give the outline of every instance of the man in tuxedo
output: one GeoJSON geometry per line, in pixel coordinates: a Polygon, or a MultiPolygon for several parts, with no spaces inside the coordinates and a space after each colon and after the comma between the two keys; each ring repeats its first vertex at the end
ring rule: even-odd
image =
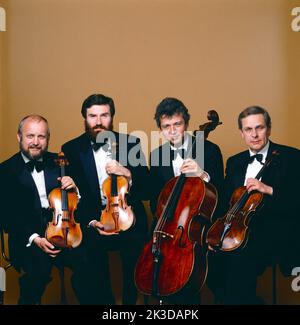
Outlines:
{"type": "MultiPolygon", "coordinates": [[[[170,179],[183,173],[189,176],[194,176],[199,177],[215,186],[217,192],[221,192],[223,184],[223,161],[221,151],[217,145],[200,137],[195,138],[187,133],[190,117],[188,110],[184,104],[179,100],[175,98],[164,98],[158,105],[156,109],[155,116],[156,123],[167,142],[151,152],[150,161],[151,200],[150,201],[151,209],[154,215],[154,225],[158,217],[155,213],[159,195],[164,186],[170,179]],[[197,142],[191,151],[193,139],[197,142]]],[[[200,302],[199,297],[187,297],[183,298],[174,296],[170,300],[171,303],[195,303],[200,302]]]]}
{"type": "Polygon", "coordinates": [[[68,191],[76,191],[76,186],[73,180],[68,176],[60,177],[60,170],[54,161],[58,155],[47,151],[50,135],[48,123],[44,117],[37,115],[30,115],[25,117],[20,121],[17,134],[20,151],[0,165],[0,174],[1,182],[5,187],[1,194],[4,223],[4,227],[8,233],[10,256],[13,265],[21,274],[19,281],[20,289],[19,304],[39,304],[43,294],[50,280],[52,266],[58,263],[68,266],[73,269],[72,284],[78,299],[80,303],[89,303],[88,296],[88,275],[85,275],[87,260],[81,247],[71,250],[62,250],[55,247],[45,238],[45,231],[48,222],[52,220],[52,214],[49,208],[48,195],[52,189],[59,187],[68,191]]]}
{"type": "Polygon", "coordinates": [[[147,191],[148,169],[140,145],[140,140],[135,137],[113,131],[113,120],[115,113],[114,99],[101,94],[92,94],[83,101],[81,112],[85,122],[85,133],[63,145],[62,149],[68,157],[70,162],[69,169],[71,175],[79,188],[81,198],[77,213],[85,234],[85,243],[88,251],[90,264],[98,276],[92,280],[95,287],[94,302],[100,304],[115,304],[115,299],[111,287],[109,259],[108,251],[119,250],[122,263],[123,285],[123,304],[135,304],[137,299],[137,292],[134,281],[134,271],[136,262],[146,239],[147,231],[147,220],[145,211],[141,200],[146,199],[148,195],[147,191]],[[128,180],[129,188],[128,203],[132,208],[135,215],[135,222],[128,230],[121,232],[110,232],[100,221],[101,212],[107,204],[107,200],[103,192],[103,183],[111,174],[123,176],[128,180]],[[99,139],[103,134],[107,135],[106,142],[99,143],[99,139]],[[116,150],[116,157],[111,157],[111,150],[114,146],[116,150]]]}
{"type": "Polygon", "coordinates": [[[297,188],[299,179],[299,150],[294,148],[273,143],[269,139],[271,132],[271,118],[266,110],[258,106],[251,106],[241,112],[238,118],[238,125],[243,139],[248,149],[229,158],[226,167],[224,200],[227,204],[228,211],[230,199],[234,190],[245,185],[248,192],[257,191],[263,194],[263,201],[251,216],[249,240],[244,248],[236,251],[228,252],[216,252],[216,257],[219,261],[218,275],[215,280],[219,283],[216,293],[221,301],[226,304],[258,304],[263,302],[256,295],[256,287],[257,277],[264,271],[265,267],[278,262],[286,275],[291,275],[291,268],[296,261],[295,256],[297,244],[296,237],[297,221],[296,214],[299,210],[299,192],[297,188]],[[266,161],[271,157],[275,150],[279,155],[274,155],[270,165],[265,170],[261,178],[257,179],[256,176],[266,161]]]}

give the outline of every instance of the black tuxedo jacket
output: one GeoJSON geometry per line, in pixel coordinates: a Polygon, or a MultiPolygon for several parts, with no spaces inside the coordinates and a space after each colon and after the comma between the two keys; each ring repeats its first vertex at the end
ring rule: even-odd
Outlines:
{"type": "MultiPolygon", "coordinates": [[[[172,160],[167,166],[163,166],[162,160],[163,158],[163,152],[171,151],[169,143],[165,143],[165,144],[152,151],[150,157],[150,169],[151,195],[150,203],[152,212],[154,213],[156,208],[157,202],[158,197],[165,184],[172,178],[174,177],[174,173],[172,164],[172,160]]],[[[223,163],[222,155],[219,147],[215,144],[205,139],[204,144],[204,169],[210,176],[210,183],[215,186],[219,194],[222,192],[223,184],[224,180],[223,163]]],[[[199,165],[201,166],[199,159],[201,157],[195,157],[195,153],[193,153],[192,158],[196,159],[199,165]]],[[[188,151],[192,143],[191,138],[189,136],[188,151]]]]}
{"type": "MultiPolygon", "coordinates": [[[[42,236],[44,235],[48,220],[45,220],[45,215],[43,214],[38,191],[33,179],[29,170],[25,165],[24,160],[19,152],[4,162],[0,166],[0,173],[1,185],[5,184],[4,191],[2,186],[1,200],[2,200],[4,228],[9,234],[9,241],[10,257],[14,264],[18,264],[18,260],[26,246],[29,238],[33,233],[37,233],[42,236]]],[[[61,186],[57,180],[60,175],[60,170],[53,160],[57,158],[57,154],[46,152],[43,157],[45,165],[44,173],[47,195],[53,188],[61,186]]]]}
{"type": "MultiPolygon", "coordinates": [[[[248,244],[249,250],[262,258],[266,261],[273,263],[275,258],[279,262],[285,260],[288,256],[292,257],[295,245],[299,246],[294,239],[299,237],[299,182],[299,150],[294,148],[277,144],[270,142],[267,159],[269,159],[273,151],[277,150],[279,154],[266,169],[261,180],[265,184],[273,187],[273,196],[264,195],[263,203],[257,213],[252,216],[250,226],[250,235],[248,244]]],[[[227,202],[227,211],[229,207],[229,202],[233,191],[244,184],[245,177],[250,155],[248,150],[229,158],[226,165],[225,188],[224,202],[227,202]]]]}
{"type": "MultiPolygon", "coordinates": [[[[68,167],[68,173],[74,180],[79,189],[81,197],[77,213],[78,218],[82,225],[87,225],[93,219],[100,220],[101,209],[105,208],[101,205],[101,201],[99,184],[95,161],[90,140],[86,132],[78,137],[66,143],[62,146],[62,150],[65,154],[70,163],[68,167]]],[[[146,200],[148,196],[147,184],[148,178],[148,169],[146,165],[145,159],[140,147],[140,141],[138,138],[114,132],[119,149],[117,152],[117,159],[122,165],[130,170],[132,174],[132,185],[128,199],[128,203],[133,207],[136,219],[136,224],[133,228],[138,228],[145,232],[147,231],[147,220],[145,210],[141,200],[146,200]],[[127,162],[122,160],[125,156],[127,159],[130,152],[139,159],[141,163],[135,166],[131,163],[129,158],[127,162]],[[126,143],[127,148],[123,149],[121,145],[126,143]]]]}

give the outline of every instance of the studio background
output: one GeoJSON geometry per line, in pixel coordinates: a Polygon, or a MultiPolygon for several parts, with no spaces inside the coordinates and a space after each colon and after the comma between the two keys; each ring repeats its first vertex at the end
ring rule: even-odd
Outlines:
{"type": "MultiPolygon", "coordinates": [[[[251,105],[260,105],[269,111],[273,124],[271,139],[276,142],[300,148],[299,126],[300,42],[300,33],[292,30],[292,9],[300,6],[299,0],[70,0],[0,0],[0,6],[6,11],[6,32],[0,32],[0,161],[6,159],[18,150],[16,131],[19,120],[26,115],[34,113],[42,115],[48,119],[51,130],[50,151],[59,151],[61,144],[83,132],[83,120],[80,113],[82,101],[91,93],[102,93],[113,98],[116,106],[115,127],[118,131],[119,122],[127,122],[128,132],[142,129],[149,137],[151,131],[157,130],[153,117],[156,106],[165,97],[175,97],[181,99],[189,109],[192,116],[189,129],[193,130],[206,121],[207,111],[213,108],[217,111],[223,124],[210,134],[209,139],[221,147],[225,164],[227,158],[245,148],[237,127],[237,117],[240,111],[251,105]]],[[[292,277],[285,279],[278,273],[278,304],[300,304],[300,294],[291,290],[292,277]]],[[[5,304],[16,304],[18,292],[16,271],[10,269],[7,273],[7,290],[5,297],[5,304]]],[[[44,304],[55,304],[59,302],[59,283],[56,270],[53,270],[54,281],[49,285],[43,299],[44,304]]],[[[271,303],[271,269],[260,278],[259,293],[267,302],[271,303]]],[[[115,271],[113,277],[115,292],[119,298],[122,285],[115,271]]],[[[77,303],[69,284],[68,273],[66,280],[69,303],[77,303]]],[[[209,289],[203,288],[204,303],[213,303],[209,289]]],[[[111,254],[113,268],[120,268],[117,254],[111,254]]],[[[150,142],[148,147],[144,147],[146,154],[150,148],[150,142]]]]}

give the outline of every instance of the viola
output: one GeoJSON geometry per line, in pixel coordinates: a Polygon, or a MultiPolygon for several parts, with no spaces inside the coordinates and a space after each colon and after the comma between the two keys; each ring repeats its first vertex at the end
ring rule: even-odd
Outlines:
{"type": "MultiPolygon", "coordinates": [[[[107,201],[105,209],[101,211],[100,222],[104,227],[104,231],[109,233],[125,231],[129,229],[135,222],[135,217],[131,207],[127,205],[126,196],[129,191],[129,186],[128,181],[126,177],[114,174],[110,174],[104,181],[102,185],[102,190],[105,197],[107,201]]],[[[116,142],[111,142],[111,152],[108,151],[108,153],[111,157],[115,158],[116,154],[116,149],[117,145],[116,142]]]]}
{"type": "MultiPolygon", "coordinates": [[[[249,225],[252,215],[259,209],[262,204],[264,195],[261,192],[255,191],[248,193],[246,186],[241,186],[234,191],[230,200],[230,207],[224,217],[217,219],[207,232],[206,242],[215,250],[230,251],[245,247],[247,243],[249,235],[249,225]]],[[[265,171],[270,165],[274,158],[279,155],[278,151],[274,150],[271,156],[264,164],[258,173],[255,178],[260,179],[265,171]]]]}
{"type": "MultiPolygon", "coordinates": [[[[206,278],[207,272],[207,249],[205,246],[205,234],[210,223],[211,216],[215,209],[217,201],[217,193],[215,187],[209,183],[205,183],[200,177],[187,177],[184,173],[179,176],[170,179],[163,188],[159,196],[155,214],[158,219],[152,238],[145,246],[138,260],[135,271],[135,280],[137,287],[143,294],[152,295],[158,298],[171,295],[180,292],[185,292],[194,293],[200,290],[206,278]]],[[[213,129],[220,124],[217,113],[215,112],[218,118],[202,127],[202,131],[207,128],[213,129]]],[[[196,145],[194,140],[192,148],[196,145]]],[[[207,137],[209,132],[204,133],[207,137]]]]}
{"type": "MultiPolygon", "coordinates": [[[[58,248],[75,248],[79,246],[82,240],[82,232],[79,223],[76,223],[74,217],[74,213],[77,207],[78,201],[77,193],[73,191],[69,191],[59,188],[55,188],[50,193],[48,197],[50,207],[53,212],[53,217],[51,222],[49,222],[45,233],[46,239],[58,248]]],[[[60,167],[60,173],[61,177],[65,177],[65,166],[69,163],[65,157],[63,152],[58,153],[58,159],[55,160],[60,167]]]]}

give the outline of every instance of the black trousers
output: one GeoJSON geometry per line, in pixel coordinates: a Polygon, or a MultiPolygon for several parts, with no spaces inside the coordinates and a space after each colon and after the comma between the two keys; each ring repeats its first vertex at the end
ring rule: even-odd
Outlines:
{"type": "Polygon", "coordinates": [[[52,267],[56,265],[66,266],[70,268],[73,272],[71,281],[73,289],[80,304],[89,304],[92,302],[89,294],[92,284],[90,281],[90,269],[88,268],[87,257],[84,250],[81,246],[75,249],[62,251],[59,255],[54,258],[49,256],[34,244],[30,245],[32,246],[26,248],[19,264],[22,272],[19,279],[20,293],[18,304],[39,304],[43,294],[47,286],[51,280],[51,275],[52,267]]]}
{"type": "Polygon", "coordinates": [[[127,305],[132,305],[136,304],[137,298],[137,291],[134,280],[135,266],[145,242],[145,236],[134,230],[128,230],[118,235],[108,236],[100,236],[95,229],[89,228],[86,236],[87,240],[86,244],[87,248],[89,263],[94,275],[93,284],[94,282],[93,295],[93,304],[111,305],[116,303],[112,290],[111,279],[111,271],[109,263],[109,251],[119,251],[121,259],[122,269],[117,271],[122,273],[123,286],[122,295],[122,304],[127,305]]]}
{"type": "Polygon", "coordinates": [[[210,258],[210,270],[209,268],[207,283],[214,293],[216,302],[224,304],[237,304],[239,305],[260,304],[261,300],[256,295],[257,279],[260,273],[260,270],[259,266],[255,260],[243,254],[231,254],[224,255],[220,254],[210,258]]]}

